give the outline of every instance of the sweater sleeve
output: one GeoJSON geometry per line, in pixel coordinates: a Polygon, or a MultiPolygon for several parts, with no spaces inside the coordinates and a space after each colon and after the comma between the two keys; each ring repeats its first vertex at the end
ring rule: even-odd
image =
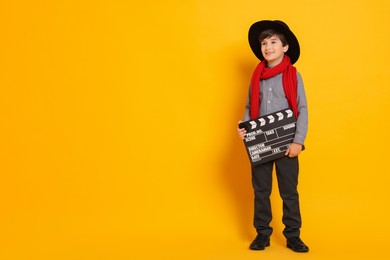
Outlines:
{"type": "Polygon", "coordinates": [[[245,112],[242,120],[245,121],[249,121],[250,119],[250,98],[251,100],[250,93],[250,86],[249,84],[248,96],[245,108],[245,112]]]}
{"type": "Polygon", "coordinates": [[[297,127],[295,135],[293,142],[295,143],[304,144],[306,138],[308,127],[308,110],[306,96],[305,92],[302,78],[299,72],[297,72],[297,79],[298,83],[297,90],[297,98],[298,112],[297,127]]]}

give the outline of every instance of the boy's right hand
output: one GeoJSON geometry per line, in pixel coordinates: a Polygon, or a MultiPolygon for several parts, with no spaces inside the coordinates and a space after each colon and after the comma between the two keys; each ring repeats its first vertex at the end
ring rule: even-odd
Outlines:
{"type": "MultiPolygon", "coordinates": [[[[238,134],[241,139],[244,139],[246,134],[246,132],[245,128],[237,128],[238,134]]],[[[237,123],[239,124],[244,121],[241,120],[237,123]]]]}

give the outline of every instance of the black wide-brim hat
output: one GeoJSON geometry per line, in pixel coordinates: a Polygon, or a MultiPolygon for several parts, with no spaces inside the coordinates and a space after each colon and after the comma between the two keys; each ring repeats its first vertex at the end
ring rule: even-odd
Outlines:
{"type": "Polygon", "coordinates": [[[291,64],[294,64],[298,59],[300,55],[300,48],[299,43],[296,37],[286,24],[284,22],[277,20],[272,21],[270,20],[262,20],[264,21],[259,21],[255,23],[250,27],[248,37],[250,46],[252,50],[256,56],[258,58],[262,61],[264,58],[261,51],[261,46],[259,41],[259,37],[262,31],[270,29],[274,30],[284,35],[288,43],[289,47],[285,54],[289,56],[291,64]]]}

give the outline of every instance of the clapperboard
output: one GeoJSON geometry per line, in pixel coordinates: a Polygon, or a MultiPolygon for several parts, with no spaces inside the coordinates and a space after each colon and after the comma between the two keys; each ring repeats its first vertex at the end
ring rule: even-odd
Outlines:
{"type": "Polygon", "coordinates": [[[247,133],[244,139],[244,143],[252,166],[253,166],[279,158],[283,157],[289,146],[293,141],[296,129],[296,119],[291,109],[286,109],[257,118],[253,120],[242,122],[239,125],[240,128],[245,128],[247,133]]]}

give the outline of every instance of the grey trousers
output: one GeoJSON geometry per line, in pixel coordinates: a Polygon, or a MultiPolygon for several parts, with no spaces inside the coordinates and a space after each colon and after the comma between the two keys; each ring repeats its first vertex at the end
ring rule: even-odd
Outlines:
{"type": "Polygon", "coordinates": [[[299,167],[298,157],[292,158],[286,156],[274,161],[268,162],[252,167],[252,183],[255,197],[254,226],[259,234],[270,236],[273,230],[270,224],[272,217],[270,198],[272,187],[272,176],[273,166],[276,165],[276,173],[280,195],[283,201],[283,216],[282,221],[285,226],[283,233],[286,238],[296,237],[300,235],[301,222],[301,217],[299,203],[299,195],[297,190],[299,167]]]}

